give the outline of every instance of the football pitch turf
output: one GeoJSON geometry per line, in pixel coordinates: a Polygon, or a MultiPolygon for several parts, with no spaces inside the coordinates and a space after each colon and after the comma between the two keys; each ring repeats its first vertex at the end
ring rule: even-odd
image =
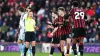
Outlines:
{"type": "MultiPolygon", "coordinates": [[[[0,52],[0,56],[20,56],[20,53],[18,52],[0,52]]],[[[49,54],[47,53],[36,53],[36,56],[49,56],[49,54]]],[[[84,56],[100,56],[100,54],[84,54],[84,56]]],[[[59,53],[54,53],[54,55],[52,56],[61,56],[61,54],[59,53]]],[[[75,56],[73,54],[69,56],[75,56]]]]}

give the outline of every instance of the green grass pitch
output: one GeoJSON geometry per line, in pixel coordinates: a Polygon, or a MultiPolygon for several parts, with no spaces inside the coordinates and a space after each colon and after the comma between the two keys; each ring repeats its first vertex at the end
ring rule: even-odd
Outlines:
{"type": "MultiPolygon", "coordinates": [[[[20,56],[20,53],[18,52],[0,52],[0,56],[20,56]]],[[[49,56],[49,54],[47,53],[36,53],[36,56],[49,56]]],[[[84,54],[84,56],[100,56],[100,54],[84,54]]],[[[61,56],[61,54],[59,53],[54,53],[54,55],[52,56],[61,56]]],[[[69,56],[73,56],[75,55],[71,55],[69,56]]]]}

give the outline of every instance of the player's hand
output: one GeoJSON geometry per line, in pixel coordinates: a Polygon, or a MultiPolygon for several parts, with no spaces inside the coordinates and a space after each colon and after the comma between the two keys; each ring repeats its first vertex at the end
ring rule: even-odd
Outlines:
{"type": "Polygon", "coordinates": [[[49,21],[47,21],[48,24],[53,24],[49,21]]]}
{"type": "Polygon", "coordinates": [[[53,33],[51,33],[50,35],[52,38],[53,34],[53,33]]]}

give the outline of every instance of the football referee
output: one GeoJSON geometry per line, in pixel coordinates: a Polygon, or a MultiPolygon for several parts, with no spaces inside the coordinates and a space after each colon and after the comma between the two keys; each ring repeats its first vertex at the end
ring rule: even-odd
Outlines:
{"type": "MultiPolygon", "coordinates": [[[[30,11],[28,14],[26,19],[25,20],[25,31],[26,29],[25,36],[25,40],[26,48],[25,46],[24,56],[26,56],[27,51],[31,43],[32,47],[32,52],[33,56],[35,56],[35,37],[36,39],[35,34],[35,20],[33,18],[33,12],[30,11]]],[[[30,7],[30,9],[31,9],[31,8],[30,7]]]]}

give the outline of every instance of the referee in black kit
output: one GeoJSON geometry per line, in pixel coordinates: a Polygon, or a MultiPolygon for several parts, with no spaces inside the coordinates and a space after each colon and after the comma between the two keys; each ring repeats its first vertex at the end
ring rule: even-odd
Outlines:
{"type": "Polygon", "coordinates": [[[27,51],[31,43],[32,47],[32,52],[33,56],[35,56],[35,51],[36,53],[35,46],[35,41],[36,37],[35,34],[36,36],[35,31],[35,26],[36,28],[35,24],[35,20],[33,18],[33,12],[31,11],[31,7],[30,9],[29,7],[30,11],[27,16],[27,18],[25,18],[25,31],[26,29],[25,36],[25,40],[26,48],[25,46],[24,56],[26,56],[27,51]]]}

